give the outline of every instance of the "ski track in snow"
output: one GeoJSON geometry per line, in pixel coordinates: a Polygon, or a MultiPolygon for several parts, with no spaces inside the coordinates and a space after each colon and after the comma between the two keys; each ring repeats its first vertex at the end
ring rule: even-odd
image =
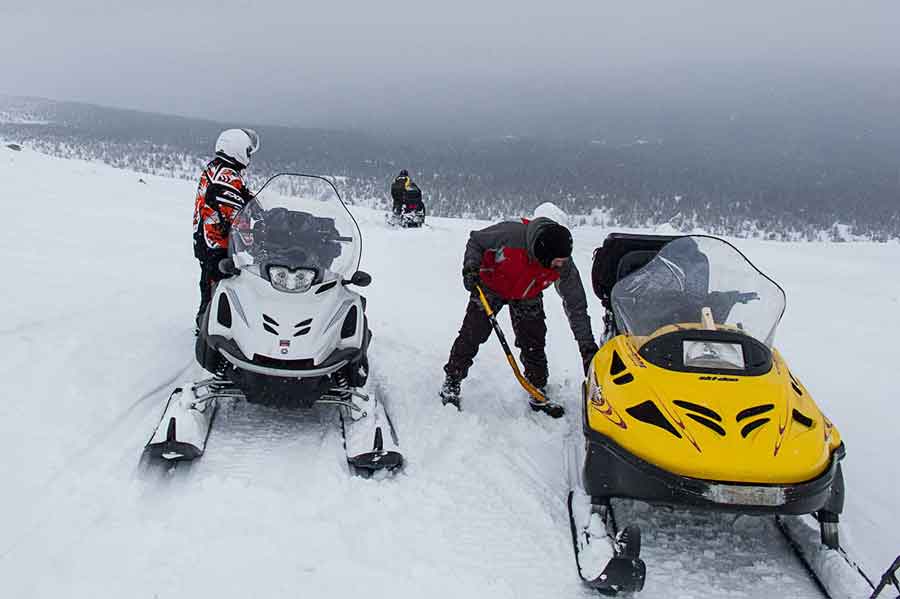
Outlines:
{"type": "MultiPolygon", "coordinates": [[[[363,269],[373,274],[373,284],[364,290],[374,336],[370,356],[375,384],[385,397],[407,461],[404,472],[382,481],[349,476],[333,407],[296,412],[228,402],[221,404],[205,456],[195,464],[148,472],[139,466],[140,450],[156,425],[167,395],[178,380],[199,378],[190,331],[198,293],[190,236],[193,184],[25,152],[0,157],[0,173],[18,203],[0,245],[11,284],[1,291],[0,340],[8,358],[0,365],[0,475],[6,483],[0,501],[0,577],[3,597],[422,597],[595,597],[578,583],[566,513],[565,438],[578,428],[580,362],[556,293],[546,293],[552,394],[570,409],[566,419],[556,422],[530,411],[493,338],[484,346],[464,386],[463,413],[441,406],[437,396],[444,361],[468,300],[459,276],[466,233],[478,223],[437,218],[424,230],[402,231],[385,227],[382,213],[356,210],[364,236],[363,269]]],[[[897,244],[781,244],[740,240],[737,245],[787,289],[789,306],[778,343],[792,366],[848,442],[848,502],[841,534],[870,571],[880,573],[900,548],[900,528],[891,512],[900,501],[893,456],[883,448],[896,446],[896,394],[883,368],[895,352],[892,335],[898,328],[897,244]]],[[[641,522],[648,573],[644,598],[818,596],[770,519],[655,510],[636,502],[621,502],[618,523],[641,522]]],[[[589,291],[590,252],[603,241],[605,229],[576,229],[576,260],[589,291]]],[[[593,325],[599,334],[601,306],[591,298],[593,325]]],[[[507,311],[499,319],[510,330],[507,311]]]]}

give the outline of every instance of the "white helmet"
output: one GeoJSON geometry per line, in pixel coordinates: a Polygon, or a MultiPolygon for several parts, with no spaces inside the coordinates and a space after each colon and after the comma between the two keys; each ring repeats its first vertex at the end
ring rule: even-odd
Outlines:
{"type": "Polygon", "coordinates": [[[229,159],[237,163],[243,167],[247,167],[250,162],[250,158],[260,147],[259,137],[256,132],[251,129],[243,129],[231,129],[223,131],[219,136],[216,142],[215,149],[216,155],[229,159]]]}

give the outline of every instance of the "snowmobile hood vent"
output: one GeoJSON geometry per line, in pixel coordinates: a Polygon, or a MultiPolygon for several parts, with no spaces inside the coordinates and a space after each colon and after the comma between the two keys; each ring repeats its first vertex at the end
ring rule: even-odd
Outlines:
{"type": "Polygon", "coordinates": [[[713,410],[703,405],[681,400],[674,400],[673,403],[681,408],[698,413],[706,418],[721,422],[722,420],[721,416],[713,410]]]}
{"type": "Polygon", "coordinates": [[[341,329],[341,338],[346,339],[352,337],[356,334],[357,325],[358,311],[356,306],[353,306],[348,312],[341,329]]]}
{"type": "Polygon", "coordinates": [[[741,431],[741,436],[746,439],[748,435],[756,429],[770,422],[770,418],[761,418],[750,422],[743,427],[741,431]]]}
{"type": "Polygon", "coordinates": [[[610,368],[610,375],[615,376],[626,370],[626,366],[617,352],[613,350],[610,368]]]}
{"type": "Polygon", "coordinates": [[[721,436],[726,436],[726,431],[722,427],[711,420],[699,415],[692,413],[687,413],[687,417],[688,417],[712,430],[721,436]]]}
{"type": "Polygon", "coordinates": [[[675,428],[665,417],[653,401],[648,400],[626,409],[626,412],[634,418],[642,422],[656,426],[669,432],[679,439],[682,435],[675,428]]]}
{"type": "Polygon", "coordinates": [[[317,294],[323,293],[333,288],[337,285],[337,281],[333,281],[319,286],[319,288],[314,293],[317,294]]]}
{"type": "Polygon", "coordinates": [[[812,428],[814,423],[813,419],[807,416],[795,408],[792,413],[793,419],[800,424],[808,428],[812,428]]]}
{"type": "Polygon", "coordinates": [[[220,325],[229,329],[232,325],[232,317],[230,305],[225,293],[224,293],[219,296],[219,300],[217,310],[217,320],[220,325]]]}
{"type": "Polygon", "coordinates": [[[278,336],[279,334],[275,327],[279,326],[278,322],[273,318],[263,313],[263,328],[271,334],[278,336]]]}
{"type": "Polygon", "coordinates": [[[613,380],[614,384],[618,385],[622,385],[630,383],[634,380],[634,376],[630,373],[626,373],[618,377],[613,380]]]}
{"type": "Polygon", "coordinates": [[[736,415],[736,421],[739,422],[742,420],[765,413],[774,409],[774,404],[763,404],[743,410],[736,415]]]}
{"type": "Polygon", "coordinates": [[[686,416],[698,423],[712,430],[721,436],[725,436],[726,432],[724,428],[716,423],[722,421],[721,415],[706,406],[682,400],[674,400],[673,403],[678,406],[687,411],[686,416]]]}

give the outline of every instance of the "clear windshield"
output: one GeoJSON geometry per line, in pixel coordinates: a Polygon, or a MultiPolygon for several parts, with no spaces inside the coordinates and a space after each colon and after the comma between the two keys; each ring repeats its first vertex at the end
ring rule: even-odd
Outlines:
{"type": "Polygon", "coordinates": [[[612,306],[620,330],[634,336],[648,337],[668,326],[731,330],[747,334],[771,347],[777,326],[785,309],[785,294],[779,286],[753,266],[742,253],[725,241],[708,236],[691,236],[677,239],[665,245],[656,257],[645,266],[617,282],[611,293],[612,306]]]}
{"type": "Polygon", "coordinates": [[[305,269],[314,270],[316,283],[338,278],[350,278],[358,268],[361,254],[361,238],[358,226],[342,201],[335,187],[326,179],[308,175],[280,174],[270,179],[245,206],[234,220],[231,231],[229,249],[236,266],[268,279],[270,267],[281,267],[292,270],[305,269]]]}

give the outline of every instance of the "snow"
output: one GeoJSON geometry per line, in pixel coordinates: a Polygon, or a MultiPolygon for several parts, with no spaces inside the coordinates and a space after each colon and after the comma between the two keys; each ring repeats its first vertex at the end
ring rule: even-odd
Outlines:
{"type": "MultiPolygon", "coordinates": [[[[370,357],[377,384],[392,414],[408,464],[404,473],[385,481],[348,477],[333,412],[326,409],[305,413],[236,404],[221,407],[206,455],[191,467],[152,476],[138,470],[138,457],[175,382],[201,374],[193,359],[193,317],[197,301],[197,268],[191,248],[192,183],[0,148],[0,174],[5,186],[5,225],[0,247],[7,283],[0,288],[0,336],[5,358],[0,365],[0,475],[0,577],[5,597],[409,597],[593,597],[580,586],[573,558],[565,502],[564,440],[576,429],[581,364],[558,298],[546,294],[552,395],[570,408],[569,417],[557,422],[530,411],[494,340],[485,345],[463,388],[464,413],[440,406],[437,396],[444,362],[468,299],[459,279],[462,252],[472,221],[432,219],[424,230],[398,230],[385,226],[383,212],[356,209],[365,238],[363,266],[374,278],[365,291],[374,339],[370,357]]],[[[899,408],[892,375],[900,313],[899,244],[733,241],[786,289],[789,304],[777,343],[793,369],[841,431],[847,445],[847,507],[840,532],[849,550],[871,574],[879,575],[900,549],[900,525],[893,514],[900,500],[895,461],[899,408]]],[[[634,502],[622,507],[621,519],[644,522],[644,556],[649,568],[643,597],[767,597],[783,588],[808,590],[796,568],[780,571],[778,564],[791,558],[769,520],[686,513],[678,517],[634,502]]],[[[588,285],[590,255],[608,231],[600,226],[575,228],[575,258],[588,285]]],[[[595,331],[600,328],[600,302],[590,301],[595,331]]],[[[500,321],[510,330],[506,311],[500,321]]]]}

